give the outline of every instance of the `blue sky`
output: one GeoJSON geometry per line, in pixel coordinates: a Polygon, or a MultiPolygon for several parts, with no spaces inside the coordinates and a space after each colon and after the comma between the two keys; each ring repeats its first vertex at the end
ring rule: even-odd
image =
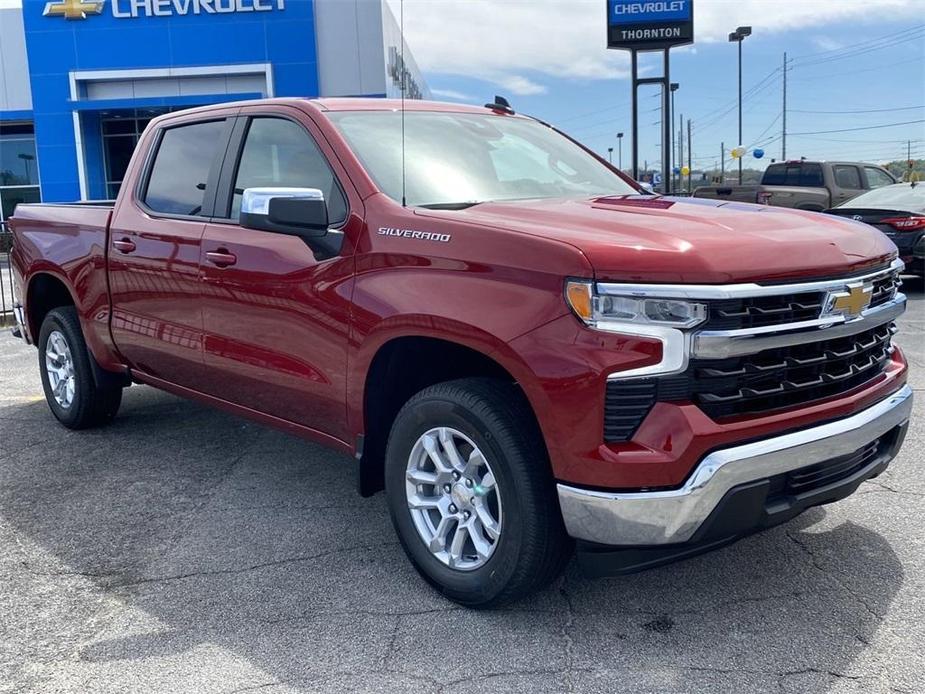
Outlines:
{"type": "MultiPolygon", "coordinates": [[[[787,158],[859,159],[878,163],[906,157],[906,140],[912,140],[912,157],[925,158],[925,0],[695,0],[695,45],[672,51],[672,81],[680,82],[675,111],[692,120],[694,168],[719,162],[721,141],[729,148],[736,145],[736,47],[726,38],[738,25],[752,25],[753,33],[743,44],[744,145],[761,145],[767,154],[761,162],[747,155],[745,164],[759,167],[781,156],[782,62],[785,50],[793,61],[788,72],[787,158]],[[906,122],[892,127],[870,127],[906,122]]],[[[515,109],[552,122],[600,152],[612,146],[617,161],[616,131],[623,131],[623,165],[630,167],[630,91],[628,53],[605,50],[605,0],[404,0],[405,36],[437,99],[484,103],[496,93],[507,95],[515,109]]],[[[659,88],[640,88],[640,160],[659,160],[659,88]]],[[[660,53],[642,57],[641,65],[648,76],[661,74],[660,53]]],[[[398,17],[400,0],[388,0],[398,17]]]]}

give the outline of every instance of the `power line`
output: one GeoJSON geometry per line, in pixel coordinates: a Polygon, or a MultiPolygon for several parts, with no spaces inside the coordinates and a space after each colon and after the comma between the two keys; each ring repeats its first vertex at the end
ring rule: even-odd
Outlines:
{"type": "Polygon", "coordinates": [[[856,74],[895,68],[897,66],[915,62],[921,64],[923,60],[919,57],[884,64],[862,69],[847,71],[843,70],[838,72],[818,75],[812,75],[807,77],[789,78],[799,82],[811,82],[825,79],[843,77],[852,77],[856,74]]]}
{"type": "Polygon", "coordinates": [[[860,50],[865,50],[881,44],[885,47],[894,45],[898,42],[907,40],[908,35],[916,34],[925,28],[925,24],[920,24],[899,31],[873,38],[851,45],[802,55],[793,57],[794,61],[814,61],[830,60],[860,50]]]}
{"type": "Polygon", "coordinates": [[[789,133],[794,136],[834,133],[867,130],[884,128],[921,123],[925,123],[925,119],[918,119],[918,120],[876,125],[850,128],[816,131],[797,133],[789,133]]]}
{"type": "Polygon", "coordinates": [[[925,109],[925,105],[916,105],[918,106],[897,107],[877,109],[855,110],[837,110],[833,111],[819,110],[788,109],[792,112],[818,114],[860,114],[899,111],[921,109],[925,109]]]}

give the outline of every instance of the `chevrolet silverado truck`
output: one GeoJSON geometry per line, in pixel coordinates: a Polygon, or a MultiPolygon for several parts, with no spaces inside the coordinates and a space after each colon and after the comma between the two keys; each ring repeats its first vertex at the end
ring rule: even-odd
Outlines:
{"type": "Polygon", "coordinates": [[[651,567],[714,548],[850,494],[886,468],[902,443],[913,401],[903,353],[890,342],[904,305],[896,248],[882,233],[852,220],[763,206],[648,195],[603,159],[548,125],[505,108],[372,99],[281,99],[203,107],[156,118],[141,137],[115,203],[18,205],[11,222],[19,336],[37,346],[42,384],[52,415],[72,430],[101,425],[115,418],[124,388],[141,383],[227,410],[355,456],[362,495],[383,489],[398,539],[420,575],[452,600],[471,606],[498,605],[552,581],[575,551],[589,575],[612,575],[651,567]]]}
{"type": "Polygon", "coordinates": [[[766,169],[759,185],[736,185],[704,186],[694,189],[693,197],[718,199],[726,201],[756,203],[812,211],[822,211],[843,203],[866,191],[895,183],[896,179],[887,170],[875,165],[852,162],[817,162],[799,160],[771,164],[766,169]]]}

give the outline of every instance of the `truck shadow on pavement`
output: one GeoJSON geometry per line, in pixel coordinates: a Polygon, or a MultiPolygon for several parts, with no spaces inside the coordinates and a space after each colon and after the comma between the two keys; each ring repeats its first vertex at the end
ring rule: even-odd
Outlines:
{"type": "Polygon", "coordinates": [[[4,547],[0,574],[11,577],[0,590],[0,603],[8,606],[0,635],[13,651],[13,671],[0,675],[18,691],[112,691],[229,692],[261,687],[260,691],[439,691],[465,685],[465,691],[819,691],[848,684],[866,686],[851,664],[872,640],[903,580],[903,568],[889,543],[877,531],[851,520],[852,511],[876,495],[861,495],[713,553],[664,568],[617,579],[588,581],[571,565],[557,585],[505,610],[478,612],[461,609],[437,595],[413,571],[395,541],[382,495],[366,500],[355,495],[352,461],[327,450],[144,387],[127,391],[122,413],[109,429],[74,434],[56,426],[42,401],[0,408],[0,426],[18,442],[0,449],[0,538],[4,547]]]}

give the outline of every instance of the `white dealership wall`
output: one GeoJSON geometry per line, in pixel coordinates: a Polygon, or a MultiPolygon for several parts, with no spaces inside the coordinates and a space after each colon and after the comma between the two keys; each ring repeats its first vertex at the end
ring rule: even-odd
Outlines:
{"type": "MultiPolygon", "coordinates": [[[[320,93],[325,96],[365,96],[372,95],[399,98],[401,94],[401,67],[402,41],[399,25],[385,0],[315,0],[316,44],[320,93]]],[[[406,42],[404,48],[404,66],[407,71],[408,97],[413,92],[421,98],[430,99],[430,91],[406,42]]]]}
{"type": "Polygon", "coordinates": [[[0,111],[31,111],[32,105],[25,37],[21,8],[0,6],[0,111]]]}

